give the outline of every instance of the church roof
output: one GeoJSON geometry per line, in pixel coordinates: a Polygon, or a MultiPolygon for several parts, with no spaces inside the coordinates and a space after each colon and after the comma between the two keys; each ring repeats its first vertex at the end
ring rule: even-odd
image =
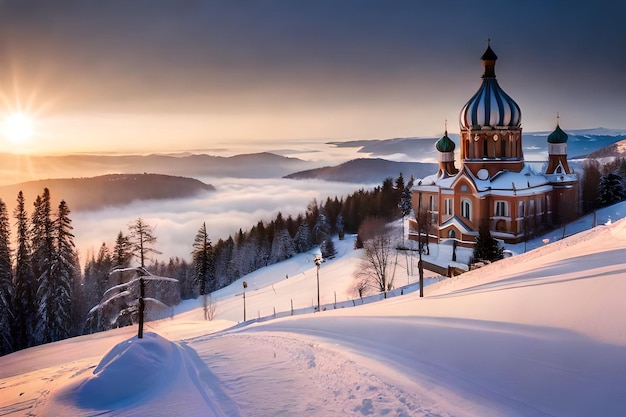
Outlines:
{"type": "Polygon", "coordinates": [[[462,178],[466,178],[475,188],[478,195],[484,195],[488,194],[505,196],[522,195],[530,195],[548,191],[552,189],[551,180],[546,175],[534,172],[526,163],[520,172],[502,171],[492,177],[480,179],[473,175],[471,171],[464,167],[460,170],[458,174],[452,177],[439,177],[436,175],[429,176],[418,182],[414,189],[418,190],[429,191],[440,189],[453,189],[462,178]]]}
{"type": "Polygon", "coordinates": [[[555,129],[548,137],[547,142],[550,143],[566,143],[568,139],[568,135],[563,131],[557,123],[557,125],[555,129]]]}
{"type": "Polygon", "coordinates": [[[497,82],[495,74],[495,63],[497,57],[489,45],[482,57],[484,67],[483,80],[479,89],[462,108],[460,115],[460,123],[462,128],[468,129],[486,127],[519,127],[521,123],[521,110],[517,103],[509,96],[504,92],[497,82]]]}
{"type": "Polygon", "coordinates": [[[438,140],[435,145],[436,149],[440,152],[444,153],[445,152],[453,152],[455,149],[455,144],[448,136],[446,131],[443,137],[438,140]]]}
{"type": "Polygon", "coordinates": [[[489,60],[493,60],[493,61],[497,60],[498,57],[490,47],[488,44],[488,47],[484,54],[482,55],[481,60],[485,61],[489,60]]]}

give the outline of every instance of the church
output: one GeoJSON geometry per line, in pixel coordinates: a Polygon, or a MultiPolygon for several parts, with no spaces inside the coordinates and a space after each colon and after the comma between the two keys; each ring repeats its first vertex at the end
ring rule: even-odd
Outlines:
{"type": "MultiPolygon", "coordinates": [[[[480,224],[486,223],[493,237],[508,243],[517,243],[536,235],[540,231],[561,226],[579,216],[578,176],[569,168],[567,158],[567,134],[558,125],[548,137],[548,159],[545,172],[536,173],[524,162],[522,140],[521,111],[519,105],[499,87],[495,73],[496,55],[489,45],[481,58],[483,63],[482,84],[478,90],[460,110],[460,167],[456,166],[455,156],[456,144],[448,137],[447,128],[443,137],[436,142],[435,147],[438,153],[438,172],[417,182],[412,191],[412,203],[415,214],[420,212],[422,241],[440,242],[445,239],[452,239],[460,245],[470,247],[474,244],[480,224]]],[[[409,239],[418,240],[418,223],[414,219],[409,222],[409,239]]]]}

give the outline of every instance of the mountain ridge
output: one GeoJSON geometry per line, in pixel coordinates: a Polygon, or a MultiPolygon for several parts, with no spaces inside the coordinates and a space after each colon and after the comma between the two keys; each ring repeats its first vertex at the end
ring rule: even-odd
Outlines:
{"type": "Polygon", "coordinates": [[[380,158],[357,158],[335,166],[329,166],[302,171],[294,173],[284,176],[284,178],[291,179],[319,179],[327,181],[331,181],[361,183],[380,183],[387,178],[397,178],[400,172],[407,181],[409,177],[421,178],[431,174],[437,170],[437,164],[433,163],[415,162],[401,162],[391,161],[380,158]]]}
{"type": "Polygon", "coordinates": [[[210,192],[215,191],[215,187],[193,178],[156,174],[142,173],[144,174],[110,174],[93,177],[47,179],[28,181],[0,187],[0,196],[10,208],[14,205],[18,192],[22,191],[27,201],[33,201],[35,197],[41,193],[44,188],[48,188],[54,201],[65,200],[72,211],[90,211],[108,207],[127,205],[135,201],[161,200],[182,198],[194,196],[204,192],[210,192]]]}
{"type": "Polygon", "coordinates": [[[0,153],[0,175],[5,185],[43,178],[67,178],[85,176],[97,176],[109,174],[131,174],[139,172],[156,172],[167,175],[191,177],[278,178],[289,173],[319,165],[311,162],[291,157],[286,157],[266,152],[259,153],[243,154],[228,157],[203,154],[195,154],[183,156],[177,156],[157,154],[141,155],[113,155],[79,154],[52,156],[46,155],[19,155],[0,153]]]}

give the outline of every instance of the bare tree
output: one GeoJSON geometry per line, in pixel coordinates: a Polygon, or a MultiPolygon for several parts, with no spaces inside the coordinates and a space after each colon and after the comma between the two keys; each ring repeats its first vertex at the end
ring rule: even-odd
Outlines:
{"type": "Polygon", "coordinates": [[[128,226],[133,249],[133,253],[140,261],[140,267],[145,269],[145,259],[149,253],[158,254],[162,253],[152,247],[156,243],[157,239],[154,235],[154,228],[148,224],[140,217],[128,226]]]}
{"type": "Polygon", "coordinates": [[[145,313],[145,302],[149,302],[162,308],[168,308],[169,306],[157,299],[153,297],[146,296],[146,283],[154,281],[161,282],[169,282],[178,285],[178,280],[173,278],[156,276],[152,274],[143,267],[129,267],[127,268],[114,268],[109,274],[121,274],[125,272],[133,272],[135,276],[129,281],[112,287],[106,290],[103,295],[103,300],[88,312],[87,326],[97,330],[102,321],[102,315],[106,314],[106,310],[112,306],[117,299],[124,298],[129,298],[131,299],[121,311],[117,312],[116,317],[108,322],[114,326],[127,325],[138,321],[138,338],[143,338],[143,332],[145,313]]]}
{"type": "Polygon", "coordinates": [[[216,317],[217,311],[217,302],[208,294],[202,294],[203,302],[204,320],[212,321],[216,317]]]}
{"type": "Polygon", "coordinates": [[[390,272],[393,263],[392,256],[394,250],[392,241],[391,232],[387,226],[379,219],[365,219],[363,234],[361,229],[358,234],[368,236],[367,240],[364,243],[364,250],[363,257],[353,276],[359,282],[358,287],[362,287],[366,285],[383,293],[386,299],[386,292],[392,288],[393,284],[393,276],[390,272]]]}

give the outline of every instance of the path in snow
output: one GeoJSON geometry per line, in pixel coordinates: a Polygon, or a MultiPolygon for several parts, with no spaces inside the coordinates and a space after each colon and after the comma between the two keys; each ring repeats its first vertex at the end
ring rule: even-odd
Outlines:
{"type": "Polygon", "coordinates": [[[266,416],[332,416],[382,415],[403,416],[430,415],[434,402],[430,399],[418,396],[415,391],[404,389],[389,382],[363,364],[355,355],[347,354],[336,347],[310,337],[282,332],[263,331],[259,332],[247,330],[213,337],[198,338],[189,343],[218,379],[224,390],[241,408],[241,416],[259,417],[266,416]]]}
{"type": "MultiPolygon", "coordinates": [[[[614,415],[626,402],[626,373],[616,372],[615,367],[626,363],[626,351],[623,347],[596,341],[572,331],[544,326],[518,325],[488,321],[447,318],[409,317],[319,317],[277,321],[241,331],[241,335],[252,335],[258,338],[279,334],[292,340],[310,340],[313,355],[327,350],[333,353],[315,361],[316,367],[341,370],[337,378],[344,383],[351,380],[349,375],[343,375],[345,367],[337,358],[348,357],[360,374],[385,383],[372,392],[364,391],[356,398],[362,401],[372,401],[371,415],[404,415],[459,415],[502,416],[587,415],[614,415]],[[377,397],[379,388],[386,396],[377,397]]],[[[350,415],[343,412],[357,409],[328,408],[318,415],[350,415]]],[[[256,371],[240,366],[233,370],[238,374],[256,371]]]]}

